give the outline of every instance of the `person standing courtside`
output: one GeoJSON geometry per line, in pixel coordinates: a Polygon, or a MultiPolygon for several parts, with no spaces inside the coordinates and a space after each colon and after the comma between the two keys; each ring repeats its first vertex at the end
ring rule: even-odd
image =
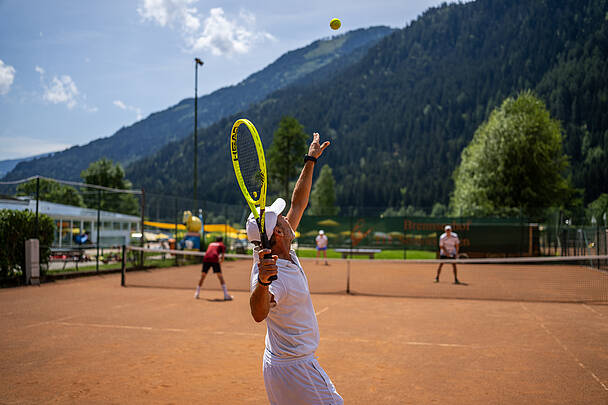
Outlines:
{"type": "Polygon", "coordinates": [[[260,234],[254,218],[251,214],[246,225],[249,240],[259,246],[254,250],[251,278],[251,288],[250,305],[252,316],[257,323],[266,320],[267,329],[263,359],[263,376],[267,394],[270,404],[275,405],[343,404],[343,399],[337,392],[331,380],[315,358],[315,354],[320,338],[318,325],[309,290],[307,278],[296,254],[291,248],[291,244],[295,237],[295,233],[308,202],[315,163],[330,142],[319,143],[319,133],[314,133],[302,171],[293,191],[291,206],[286,216],[281,215],[285,207],[285,201],[279,198],[270,207],[266,207],[265,221],[266,233],[270,241],[271,249],[260,249],[260,234]],[[272,258],[264,258],[264,254],[272,254],[272,258]],[[277,275],[278,279],[270,281],[272,275],[277,275]]]}
{"type": "Polygon", "coordinates": [[[325,265],[328,265],[327,258],[327,253],[328,239],[323,230],[319,230],[319,232],[315,239],[317,251],[316,256],[317,260],[319,258],[320,252],[323,252],[323,256],[325,260],[325,265]]]}
{"type": "MultiPolygon", "coordinates": [[[[439,239],[440,259],[455,259],[458,257],[459,245],[459,240],[458,236],[454,231],[453,233],[450,225],[446,225],[444,229],[445,233],[442,234],[439,239]]],[[[457,268],[455,263],[452,263],[454,278],[454,284],[460,284],[460,283],[457,277],[457,268]]],[[[440,263],[439,268],[438,266],[435,282],[439,282],[439,279],[442,267],[444,263],[440,263]]]]}
{"type": "Polygon", "coordinates": [[[199,299],[200,290],[210,267],[213,268],[213,271],[217,276],[223,290],[224,296],[224,300],[228,301],[234,299],[228,292],[225,281],[221,272],[221,264],[224,260],[224,254],[226,250],[222,237],[217,237],[216,242],[210,243],[203,258],[202,273],[195,293],[194,298],[199,299]]]}

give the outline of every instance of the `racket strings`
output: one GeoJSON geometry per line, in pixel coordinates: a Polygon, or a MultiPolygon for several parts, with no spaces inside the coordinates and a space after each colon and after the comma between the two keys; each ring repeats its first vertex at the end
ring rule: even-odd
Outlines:
{"type": "Polygon", "coordinates": [[[237,146],[239,166],[244,183],[247,190],[250,195],[254,200],[258,200],[260,197],[262,187],[264,180],[257,153],[257,150],[251,133],[246,125],[243,124],[239,126],[237,133],[237,146]]]}

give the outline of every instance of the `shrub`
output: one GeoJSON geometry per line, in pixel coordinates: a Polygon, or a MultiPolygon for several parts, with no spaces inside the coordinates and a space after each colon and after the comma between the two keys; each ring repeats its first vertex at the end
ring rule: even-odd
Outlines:
{"type": "Polygon", "coordinates": [[[54,237],[54,224],[52,219],[46,215],[39,214],[38,225],[38,235],[36,235],[36,214],[28,210],[24,211],[10,210],[5,209],[0,211],[0,281],[2,285],[23,283],[25,280],[25,241],[37,237],[40,242],[40,264],[47,264],[50,254],[50,247],[54,237]]]}

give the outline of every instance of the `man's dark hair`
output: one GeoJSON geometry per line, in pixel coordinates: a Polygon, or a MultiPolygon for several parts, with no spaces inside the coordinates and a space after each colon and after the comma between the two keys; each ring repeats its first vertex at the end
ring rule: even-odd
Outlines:
{"type": "Polygon", "coordinates": [[[221,242],[223,241],[223,237],[219,236],[217,237],[216,238],[216,242],[221,242]]]}

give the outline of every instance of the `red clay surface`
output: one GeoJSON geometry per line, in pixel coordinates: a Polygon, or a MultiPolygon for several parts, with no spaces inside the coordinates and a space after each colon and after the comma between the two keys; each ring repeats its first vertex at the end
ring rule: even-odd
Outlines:
{"type": "MultiPolygon", "coordinates": [[[[248,264],[226,264],[224,274],[235,300],[231,302],[216,301],[221,297],[216,277],[210,273],[199,301],[192,298],[198,278],[198,266],[191,267],[174,287],[185,287],[190,276],[191,289],[120,287],[120,274],[61,281],[40,286],[0,290],[1,360],[0,403],[12,404],[65,403],[109,404],[114,403],[153,403],[254,404],[267,403],[261,371],[265,323],[255,324],[249,313],[248,292],[240,290],[247,285],[248,264]]],[[[534,302],[507,300],[408,298],[337,294],[312,294],[322,336],[317,356],[347,404],[608,404],[608,305],[534,302]]],[[[332,273],[307,261],[311,284],[320,289],[324,279],[341,278],[339,267],[332,273]]],[[[451,269],[445,266],[441,289],[462,288],[451,284],[451,269]]],[[[135,284],[133,274],[126,278],[135,284]]],[[[468,281],[464,270],[461,279],[468,281]]]]}

